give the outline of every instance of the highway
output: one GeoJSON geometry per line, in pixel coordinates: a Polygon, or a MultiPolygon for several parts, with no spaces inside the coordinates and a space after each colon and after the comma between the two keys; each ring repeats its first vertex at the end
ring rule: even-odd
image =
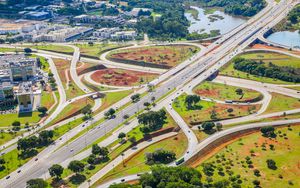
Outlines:
{"type": "MultiPolygon", "coordinates": [[[[26,181],[32,178],[42,177],[50,166],[55,163],[61,163],[71,157],[76,153],[82,150],[87,144],[91,144],[98,138],[102,137],[107,132],[118,126],[123,120],[122,114],[126,113],[127,114],[132,115],[136,112],[144,108],[143,104],[147,101],[150,101],[152,97],[159,98],[172,89],[175,88],[180,92],[175,92],[177,96],[184,91],[185,87],[190,87],[197,84],[202,81],[230,60],[237,52],[233,50],[238,46],[240,47],[236,50],[241,50],[257,38],[258,33],[253,34],[253,32],[271,22],[274,20],[273,16],[274,12],[283,12],[279,15],[282,19],[287,10],[287,6],[283,0],[279,5],[275,5],[270,12],[267,7],[265,14],[256,21],[248,26],[243,26],[240,30],[234,31],[224,36],[213,44],[193,57],[190,61],[197,61],[193,64],[187,61],[187,65],[184,63],[172,69],[163,75],[170,79],[161,83],[153,93],[142,98],[139,102],[129,106],[125,109],[114,119],[105,121],[99,125],[100,128],[88,133],[69,143],[68,148],[63,147],[53,152],[48,154],[44,161],[39,161],[23,170],[21,174],[17,175],[14,174],[15,177],[7,180],[3,179],[0,182],[3,187],[23,187],[26,181]],[[105,127],[105,131],[103,131],[103,127],[105,127]]],[[[159,79],[153,81],[155,84],[160,83],[159,79]]]]}

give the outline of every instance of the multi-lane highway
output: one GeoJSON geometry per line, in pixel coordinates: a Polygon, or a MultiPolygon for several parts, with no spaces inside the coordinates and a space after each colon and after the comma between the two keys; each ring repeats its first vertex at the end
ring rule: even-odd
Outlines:
{"type": "Polygon", "coordinates": [[[271,2],[267,8],[246,23],[235,29],[222,37],[206,49],[201,51],[189,60],[170,70],[157,79],[152,82],[155,86],[160,83],[155,90],[155,91],[144,97],[138,102],[129,106],[119,113],[115,119],[108,120],[101,124],[93,131],[85,134],[67,145],[69,147],[62,147],[52,152],[51,151],[40,160],[34,162],[30,161],[26,168],[22,169],[22,173],[18,174],[14,173],[11,179],[2,179],[0,182],[2,187],[22,187],[25,185],[26,181],[33,178],[42,177],[47,174],[47,170],[52,164],[61,163],[73,157],[74,153],[81,151],[87,144],[89,145],[99,138],[105,135],[105,133],[117,127],[123,120],[122,114],[134,115],[138,111],[144,108],[144,102],[151,101],[151,97],[159,98],[172,89],[176,87],[176,92],[172,94],[171,100],[183,92],[188,88],[193,86],[204,80],[226,63],[240,51],[251,43],[260,35],[267,30],[269,24],[283,19],[286,14],[290,9],[291,1],[283,1],[277,5],[271,2]]]}

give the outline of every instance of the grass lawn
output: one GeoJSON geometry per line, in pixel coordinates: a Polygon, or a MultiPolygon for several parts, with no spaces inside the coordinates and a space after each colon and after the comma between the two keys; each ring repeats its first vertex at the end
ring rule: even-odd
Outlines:
{"type": "Polygon", "coordinates": [[[19,159],[18,158],[18,150],[16,149],[13,150],[7,153],[0,158],[2,158],[6,161],[5,165],[5,169],[2,171],[0,171],[0,178],[2,178],[6,176],[10,173],[14,171],[24,164],[31,159],[29,158],[25,160],[19,159]]]}
{"type": "Polygon", "coordinates": [[[195,9],[192,8],[188,9],[184,12],[189,13],[190,13],[195,20],[199,20],[198,19],[199,12],[195,9]]]}
{"type": "Polygon", "coordinates": [[[300,91],[300,86],[295,86],[291,87],[286,87],[286,88],[295,90],[300,91]]]}
{"type": "Polygon", "coordinates": [[[264,113],[264,114],[268,114],[269,113],[282,111],[296,109],[296,108],[300,108],[300,100],[296,98],[294,98],[287,96],[276,93],[272,93],[272,99],[267,109],[264,113]]]}
{"type": "Polygon", "coordinates": [[[144,66],[144,63],[150,63],[160,65],[165,65],[173,67],[179,64],[199,51],[200,49],[194,46],[186,45],[167,45],[165,46],[154,46],[134,48],[131,49],[117,50],[108,54],[108,58],[112,58],[113,61],[118,61],[122,63],[122,61],[130,61],[134,63],[139,63],[139,64],[144,66]]]}
{"type": "Polygon", "coordinates": [[[194,93],[195,93],[201,96],[210,98],[223,101],[227,100],[240,101],[247,101],[262,97],[262,96],[259,92],[252,90],[244,88],[239,88],[243,90],[243,95],[239,95],[235,92],[239,87],[232,86],[223,84],[215,83],[207,81],[205,81],[193,89],[194,93]]]}
{"type": "Polygon", "coordinates": [[[9,141],[21,135],[22,135],[23,132],[15,132],[17,133],[13,132],[15,133],[0,132],[0,145],[4,144],[9,141]]]}
{"type": "MultiPolygon", "coordinates": [[[[275,139],[271,139],[263,137],[260,132],[254,133],[243,137],[235,141],[211,156],[211,157],[204,161],[204,163],[213,163],[216,167],[211,177],[213,181],[220,180],[229,180],[228,170],[234,174],[231,177],[238,175],[242,176],[239,179],[242,187],[253,187],[252,181],[256,180],[260,181],[260,187],[267,187],[277,188],[288,187],[300,187],[300,170],[299,166],[300,160],[299,158],[300,154],[300,144],[299,146],[300,139],[299,135],[300,129],[300,125],[290,127],[290,131],[287,127],[281,128],[276,128],[277,136],[275,139]],[[268,169],[266,161],[268,159],[275,160],[277,168],[276,170],[268,169]],[[245,160],[246,156],[250,157],[250,161],[252,162],[253,168],[249,168],[245,160]],[[256,169],[260,171],[260,176],[255,176],[253,171],[256,169]],[[269,145],[273,145],[275,149],[271,150],[269,145]],[[223,168],[224,176],[220,172],[223,168]]],[[[206,181],[207,176],[203,172],[203,168],[201,165],[196,168],[202,172],[202,181],[206,181]]]]}
{"type": "Polygon", "coordinates": [[[85,106],[89,104],[93,106],[94,105],[94,101],[92,99],[88,98],[82,98],[84,99],[80,99],[74,102],[73,102],[64,108],[60,114],[49,124],[53,125],[61,121],[66,118],[73,116],[75,114],[77,115],[81,113],[81,109],[85,107],[85,106]]]}
{"type": "Polygon", "coordinates": [[[192,109],[187,109],[184,100],[187,95],[185,94],[184,94],[180,96],[173,102],[172,107],[178,112],[185,121],[186,122],[190,125],[200,124],[201,122],[218,120],[225,119],[234,118],[248,115],[251,113],[253,113],[258,110],[260,106],[258,105],[240,105],[220,104],[208,101],[203,101],[203,100],[196,104],[196,106],[192,109]],[[211,115],[214,111],[216,115],[214,119],[211,115]],[[232,108],[233,112],[229,113],[227,110],[232,108]]]}
{"type": "Polygon", "coordinates": [[[55,45],[51,44],[47,45],[46,44],[44,45],[28,45],[30,46],[26,45],[25,47],[25,45],[22,47],[34,48],[32,49],[42,50],[55,52],[60,53],[65,53],[72,54],[74,50],[73,49],[73,48],[66,46],[55,45]]]}
{"type": "Polygon", "coordinates": [[[14,121],[18,121],[22,124],[24,124],[28,122],[29,124],[32,123],[36,123],[42,118],[38,115],[41,113],[34,111],[36,112],[24,113],[20,113],[22,114],[17,113],[13,114],[1,114],[0,117],[0,126],[2,127],[11,126],[11,125],[14,121]]]}
{"type": "Polygon", "coordinates": [[[89,56],[97,58],[99,58],[101,54],[102,54],[110,50],[127,46],[129,45],[119,44],[115,44],[109,43],[111,44],[105,43],[96,43],[92,45],[86,44],[76,44],[76,46],[80,48],[80,51],[82,55],[89,56]]]}
{"type": "MultiPolygon", "coordinates": [[[[266,65],[270,62],[271,62],[276,65],[281,66],[288,66],[296,68],[300,68],[300,59],[285,55],[276,53],[266,52],[259,52],[255,53],[246,53],[239,56],[248,59],[252,59],[258,62],[260,60],[267,63],[266,65]]],[[[233,67],[234,63],[230,62],[222,68],[220,74],[222,75],[241,78],[246,79],[253,80],[261,82],[279,84],[293,84],[293,83],[265,77],[261,77],[254,75],[249,74],[235,69],[233,67]]]]}
{"type": "Polygon", "coordinates": [[[149,171],[151,166],[145,164],[146,160],[145,158],[145,154],[148,153],[153,152],[158,149],[164,149],[169,151],[173,151],[176,155],[177,159],[181,157],[184,153],[186,150],[188,145],[188,141],[184,134],[180,132],[177,136],[171,137],[169,138],[153,144],[140,151],[132,156],[127,160],[125,160],[125,167],[121,164],[117,166],[111,171],[98,181],[94,184],[94,186],[98,185],[106,181],[120,177],[143,172],[149,171]]]}
{"type": "Polygon", "coordinates": [[[95,114],[100,112],[106,109],[110,106],[114,104],[124,98],[129,95],[134,91],[132,90],[125,90],[127,91],[123,91],[113,92],[105,93],[105,97],[101,99],[102,103],[101,107],[93,113],[95,114]]]}
{"type": "Polygon", "coordinates": [[[47,108],[48,109],[50,109],[55,102],[52,92],[47,91],[43,91],[41,97],[41,106],[43,106],[47,108]]]}
{"type": "Polygon", "coordinates": [[[210,135],[208,134],[207,134],[204,132],[200,130],[193,130],[193,131],[197,138],[198,142],[200,142],[205,139],[210,135]]]}
{"type": "Polygon", "coordinates": [[[15,48],[7,48],[1,47],[0,50],[0,52],[4,53],[7,52],[24,52],[24,50],[23,49],[15,48]]]}

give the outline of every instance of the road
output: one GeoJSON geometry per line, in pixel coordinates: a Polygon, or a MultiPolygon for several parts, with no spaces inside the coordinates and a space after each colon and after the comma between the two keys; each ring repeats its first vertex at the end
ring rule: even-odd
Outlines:
{"type": "MultiPolygon", "coordinates": [[[[127,114],[132,115],[136,112],[144,108],[143,104],[147,101],[150,101],[152,96],[159,98],[173,88],[176,88],[183,91],[185,88],[186,83],[201,82],[231,59],[239,51],[240,51],[251,43],[259,34],[256,30],[275,20],[274,17],[274,13],[281,17],[279,20],[283,18],[287,11],[287,5],[283,2],[273,7],[269,7],[263,11],[265,14],[257,20],[250,19],[248,24],[244,25],[225,35],[206,49],[195,55],[190,61],[197,61],[193,64],[188,63],[188,67],[184,63],[172,69],[164,74],[170,79],[160,84],[160,86],[152,93],[142,98],[139,102],[129,106],[122,111],[127,114]],[[240,46],[235,51],[236,46],[240,46]],[[256,32],[254,35],[251,33],[256,32]]],[[[22,187],[28,179],[39,177],[43,175],[52,164],[60,163],[69,158],[72,158],[73,154],[82,150],[86,145],[91,143],[98,138],[102,137],[105,133],[101,127],[105,127],[106,132],[112,130],[116,127],[123,121],[121,112],[115,119],[106,121],[100,124],[101,129],[96,129],[91,133],[83,135],[69,144],[69,148],[63,147],[49,154],[47,158],[47,163],[43,162],[40,162],[25,169],[23,173],[14,178],[8,180],[2,179],[0,183],[5,187],[22,187]],[[72,148],[73,153],[69,152],[72,148]]],[[[159,80],[155,80],[152,82],[156,82],[159,80]]]]}

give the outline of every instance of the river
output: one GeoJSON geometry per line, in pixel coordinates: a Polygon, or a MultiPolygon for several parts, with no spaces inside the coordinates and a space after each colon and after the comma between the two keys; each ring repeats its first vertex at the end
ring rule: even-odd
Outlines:
{"type": "Polygon", "coordinates": [[[266,38],[270,41],[279,44],[287,46],[296,48],[300,48],[300,35],[299,31],[280,31],[282,32],[277,32],[273,33],[269,36],[266,38]]]}
{"type": "Polygon", "coordinates": [[[198,18],[197,20],[193,17],[191,13],[184,13],[187,18],[191,23],[191,24],[189,28],[189,33],[196,32],[200,34],[205,33],[210,33],[211,30],[220,30],[220,33],[223,34],[228,32],[242,24],[246,22],[248,20],[246,19],[232,16],[224,13],[224,12],[217,10],[214,13],[210,14],[204,14],[205,10],[203,8],[191,6],[193,7],[190,7],[198,11],[198,18]],[[214,19],[214,21],[211,20],[214,19]]]}

